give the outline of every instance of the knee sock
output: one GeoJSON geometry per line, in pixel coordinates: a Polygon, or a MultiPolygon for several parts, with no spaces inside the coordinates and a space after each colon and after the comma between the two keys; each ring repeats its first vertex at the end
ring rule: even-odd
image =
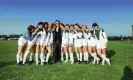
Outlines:
{"type": "Polygon", "coordinates": [[[16,56],[17,62],[18,64],[20,61],[20,55],[17,54],[16,56]]]}
{"type": "Polygon", "coordinates": [[[64,54],[62,51],[61,56],[61,60],[64,61],[63,53],[64,54]]]}
{"type": "Polygon", "coordinates": [[[101,58],[106,61],[109,59],[103,54],[102,53],[101,58]]]}
{"type": "Polygon", "coordinates": [[[42,63],[45,62],[45,57],[43,53],[40,54],[40,59],[42,63]]]}
{"type": "Polygon", "coordinates": [[[23,64],[25,64],[27,57],[30,51],[26,51],[24,55],[23,62],[23,64]]]}
{"type": "Polygon", "coordinates": [[[86,61],[88,61],[89,56],[88,52],[85,52],[86,56],[86,61]]]}
{"type": "Polygon", "coordinates": [[[72,61],[74,61],[73,54],[74,53],[69,53],[70,55],[70,61],[74,62],[72,61]]]}
{"type": "Polygon", "coordinates": [[[33,61],[33,53],[31,51],[30,56],[30,57],[29,61],[33,61]]]}
{"type": "Polygon", "coordinates": [[[20,61],[24,61],[22,59],[22,53],[20,56],[20,61]]]}
{"type": "Polygon", "coordinates": [[[46,62],[48,62],[50,55],[50,53],[47,53],[46,60],[46,62]]]}
{"type": "Polygon", "coordinates": [[[76,53],[77,57],[77,60],[80,60],[79,55],[79,53],[76,53]]]}
{"type": "Polygon", "coordinates": [[[36,62],[38,62],[38,52],[37,54],[36,52],[35,57],[36,62]]]}
{"type": "Polygon", "coordinates": [[[80,54],[80,61],[82,61],[82,51],[80,54]]]}
{"type": "Polygon", "coordinates": [[[65,53],[66,59],[65,61],[68,61],[68,53],[65,53]]]}

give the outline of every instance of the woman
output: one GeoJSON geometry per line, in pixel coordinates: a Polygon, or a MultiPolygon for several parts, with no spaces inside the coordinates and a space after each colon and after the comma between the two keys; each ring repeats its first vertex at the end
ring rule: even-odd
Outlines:
{"type": "MultiPolygon", "coordinates": [[[[64,59],[64,45],[65,44],[61,43],[61,60],[63,63],[64,59]]],[[[63,33],[65,30],[65,26],[62,22],[60,25],[60,26],[62,34],[61,36],[62,38],[62,43],[64,40],[64,38],[63,35],[64,37],[63,33]]]]}
{"type": "Polygon", "coordinates": [[[82,34],[83,36],[82,30],[81,30],[79,25],[77,24],[74,25],[75,31],[75,35],[74,33],[75,37],[74,35],[75,39],[74,37],[75,41],[74,41],[76,56],[77,54],[77,60],[79,63],[82,62],[82,56],[83,58],[82,51],[82,34]]]}
{"type": "Polygon", "coordinates": [[[87,43],[87,33],[88,35],[87,26],[86,25],[82,25],[83,36],[82,39],[83,37],[82,41],[83,49],[84,57],[84,61],[86,65],[88,62],[88,55],[89,57],[87,47],[88,46],[87,43]]]}
{"type": "Polygon", "coordinates": [[[72,65],[74,63],[73,52],[72,50],[74,37],[74,29],[73,25],[70,25],[69,34],[69,36],[68,49],[70,57],[70,61],[72,65]]]}
{"type": "Polygon", "coordinates": [[[95,64],[97,62],[98,65],[100,59],[97,57],[96,46],[96,41],[94,37],[93,30],[88,30],[87,45],[88,43],[88,51],[89,53],[93,58],[94,59],[92,64],[95,64]]]}
{"type": "Polygon", "coordinates": [[[64,63],[68,62],[68,45],[69,33],[69,25],[67,23],[65,26],[65,30],[63,30],[62,35],[62,47],[64,51],[65,55],[66,58],[64,63]]]}
{"type": "MultiPolygon", "coordinates": [[[[26,59],[31,50],[35,43],[36,45],[37,43],[37,38],[41,35],[38,33],[42,30],[43,26],[43,24],[42,26],[43,22],[39,22],[38,25],[38,27],[34,33],[33,32],[34,38],[32,40],[28,40],[28,45],[26,51],[24,55],[23,62],[24,65],[26,61],[26,59]]],[[[38,64],[38,59],[37,61],[38,57],[38,55],[39,49],[38,51],[39,46],[37,44],[36,49],[36,54],[35,52],[36,58],[36,64],[38,64]]]]}
{"type": "Polygon", "coordinates": [[[36,50],[35,54],[35,58],[36,64],[37,66],[39,62],[38,57],[40,49],[43,43],[42,39],[45,37],[45,29],[44,24],[45,23],[41,22],[39,24],[38,22],[37,28],[41,28],[41,31],[37,34],[40,34],[37,38],[35,45],[36,45],[35,48],[36,46],[35,50],[36,50]]]}
{"type": "Polygon", "coordinates": [[[96,23],[95,22],[92,26],[94,30],[94,36],[96,40],[96,46],[98,55],[102,58],[102,65],[106,64],[104,63],[107,62],[110,66],[110,62],[109,58],[106,57],[106,45],[108,41],[106,34],[103,29],[99,28],[98,24],[96,23]]]}
{"type": "Polygon", "coordinates": [[[46,40],[45,44],[46,48],[48,51],[47,55],[46,53],[46,58],[45,63],[48,64],[50,55],[52,53],[52,49],[53,39],[53,35],[52,28],[53,28],[52,24],[49,24],[48,26],[48,30],[46,32],[47,36],[46,34],[46,40]]]}
{"type": "Polygon", "coordinates": [[[22,55],[23,53],[22,52],[24,51],[24,47],[25,47],[28,41],[28,40],[32,40],[34,37],[35,36],[31,34],[35,31],[35,27],[33,25],[29,25],[29,26],[26,33],[25,33],[19,38],[18,43],[18,51],[16,56],[17,60],[17,64],[21,64],[22,62],[22,55]]]}

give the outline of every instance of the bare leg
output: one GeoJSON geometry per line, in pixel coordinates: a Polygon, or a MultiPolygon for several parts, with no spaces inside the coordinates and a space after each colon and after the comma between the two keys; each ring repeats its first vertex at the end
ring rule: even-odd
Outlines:
{"type": "Polygon", "coordinates": [[[48,45],[47,48],[48,52],[46,58],[46,63],[48,63],[50,55],[52,51],[52,49],[51,45],[48,45]]]}
{"type": "Polygon", "coordinates": [[[66,58],[65,63],[68,62],[68,47],[66,46],[65,45],[64,50],[66,58]]]}
{"type": "Polygon", "coordinates": [[[21,60],[20,57],[21,59],[21,55],[23,51],[23,46],[18,46],[18,51],[16,56],[17,62],[18,65],[21,60]]]}
{"type": "Polygon", "coordinates": [[[72,50],[72,46],[69,46],[69,52],[71,64],[75,63],[74,62],[73,54],[72,50]]]}
{"type": "Polygon", "coordinates": [[[23,64],[25,64],[27,57],[29,53],[32,48],[33,45],[28,45],[26,51],[24,55],[23,62],[23,64]]]}

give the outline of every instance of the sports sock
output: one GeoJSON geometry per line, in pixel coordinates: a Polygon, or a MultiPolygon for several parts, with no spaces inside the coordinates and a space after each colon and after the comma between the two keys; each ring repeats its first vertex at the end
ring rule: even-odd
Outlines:
{"type": "Polygon", "coordinates": [[[24,55],[23,62],[23,64],[25,64],[27,57],[30,51],[26,51],[24,55]]]}
{"type": "Polygon", "coordinates": [[[66,60],[64,61],[68,61],[68,53],[65,53],[66,57],[66,60]]]}
{"type": "Polygon", "coordinates": [[[45,62],[44,60],[44,56],[45,57],[43,53],[40,54],[41,63],[45,62]]]}
{"type": "Polygon", "coordinates": [[[74,62],[72,61],[74,61],[73,54],[74,53],[70,53],[70,61],[74,62]]]}
{"type": "Polygon", "coordinates": [[[79,55],[79,53],[76,53],[77,57],[77,60],[80,60],[79,55]]]}
{"type": "Polygon", "coordinates": [[[38,62],[38,52],[37,54],[36,52],[35,57],[36,62],[38,62]]]}
{"type": "Polygon", "coordinates": [[[82,51],[80,54],[80,61],[82,61],[82,51]]]}
{"type": "Polygon", "coordinates": [[[20,56],[20,61],[24,61],[22,59],[22,53],[20,56]]]}
{"type": "Polygon", "coordinates": [[[61,60],[64,61],[63,53],[64,54],[62,51],[61,56],[61,60]]]}
{"type": "Polygon", "coordinates": [[[30,56],[30,57],[29,61],[33,61],[33,53],[31,51],[30,56]]]}
{"type": "Polygon", "coordinates": [[[86,54],[86,61],[88,61],[89,55],[87,51],[86,54]]]}
{"type": "Polygon", "coordinates": [[[46,62],[48,62],[50,55],[50,53],[47,53],[46,60],[46,62]]]}
{"type": "Polygon", "coordinates": [[[20,58],[19,60],[20,56],[20,55],[17,54],[16,56],[17,62],[18,64],[20,62],[20,58]]]}
{"type": "Polygon", "coordinates": [[[86,61],[86,52],[84,52],[84,61],[86,61]]]}

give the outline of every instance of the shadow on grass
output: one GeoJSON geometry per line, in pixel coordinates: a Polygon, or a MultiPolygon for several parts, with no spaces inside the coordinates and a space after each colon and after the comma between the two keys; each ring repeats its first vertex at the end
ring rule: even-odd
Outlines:
{"type": "Polygon", "coordinates": [[[106,50],[107,56],[109,58],[113,57],[115,55],[115,51],[111,49],[112,50],[106,50]]]}
{"type": "Polygon", "coordinates": [[[15,64],[15,61],[10,62],[12,61],[5,62],[7,61],[3,62],[0,62],[0,69],[7,66],[15,64]]]}
{"type": "Polygon", "coordinates": [[[122,78],[120,79],[123,80],[133,80],[133,74],[132,70],[129,66],[125,66],[124,70],[124,74],[122,78]]]}

